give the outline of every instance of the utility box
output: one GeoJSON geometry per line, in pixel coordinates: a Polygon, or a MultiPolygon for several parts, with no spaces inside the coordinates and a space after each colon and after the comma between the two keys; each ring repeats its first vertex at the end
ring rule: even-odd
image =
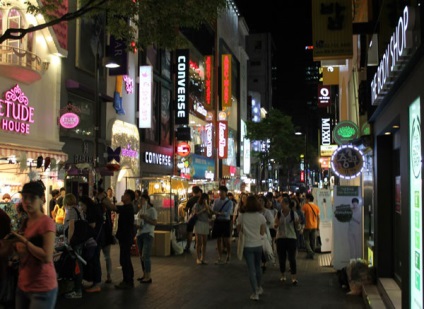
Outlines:
{"type": "Polygon", "coordinates": [[[159,256],[170,256],[171,250],[171,232],[169,231],[155,231],[154,244],[152,250],[152,255],[159,256]]]}

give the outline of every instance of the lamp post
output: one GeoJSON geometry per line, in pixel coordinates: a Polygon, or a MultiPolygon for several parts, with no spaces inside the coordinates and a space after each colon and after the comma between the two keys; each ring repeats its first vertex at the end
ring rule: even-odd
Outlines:
{"type": "Polygon", "coordinates": [[[298,131],[294,133],[297,136],[303,136],[304,140],[304,148],[303,161],[305,182],[305,186],[308,187],[308,167],[307,156],[308,152],[307,145],[307,132],[302,132],[298,131]]]}

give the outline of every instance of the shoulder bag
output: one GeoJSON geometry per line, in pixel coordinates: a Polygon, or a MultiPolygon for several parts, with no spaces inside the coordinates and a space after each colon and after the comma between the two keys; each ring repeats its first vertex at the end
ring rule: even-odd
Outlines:
{"type": "Polygon", "coordinates": [[[241,228],[239,232],[237,243],[237,258],[240,260],[244,259],[243,258],[243,253],[245,241],[244,237],[243,224],[242,220],[242,216],[240,216],[241,221],[240,219],[241,228]]]}

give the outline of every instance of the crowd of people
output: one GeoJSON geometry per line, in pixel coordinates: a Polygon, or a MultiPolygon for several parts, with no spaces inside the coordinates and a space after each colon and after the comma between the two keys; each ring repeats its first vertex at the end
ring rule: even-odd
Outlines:
{"type": "Polygon", "coordinates": [[[84,293],[100,293],[102,284],[112,284],[112,274],[111,245],[118,243],[120,252],[119,261],[122,271],[122,281],[115,285],[115,289],[128,289],[134,287],[134,272],[131,259],[131,249],[136,243],[143,272],[138,280],[142,283],[152,283],[151,270],[151,253],[155,227],[157,220],[157,213],[151,202],[147,192],[137,192],[126,189],[119,203],[115,197],[112,188],[105,190],[99,187],[93,196],[77,196],[63,189],[52,190],[50,203],[45,208],[46,198],[46,190],[42,181],[32,181],[25,184],[20,192],[21,196],[20,202],[13,206],[12,216],[0,208],[0,308],[54,308],[59,292],[60,272],[67,267],[58,268],[57,261],[67,261],[71,270],[72,289],[62,295],[68,299],[82,298],[84,293]],[[88,241],[94,242],[92,255],[85,254],[88,241]],[[101,253],[103,253],[107,274],[103,276],[101,266],[101,253]],[[92,239],[82,241],[79,237],[84,226],[84,235],[92,239]],[[55,257],[68,254],[75,258],[61,259],[55,257]],[[17,225],[11,224],[17,220],[17,225]]]}
{"type": "MultiPolygon", "coordinates": [[[[126,189],[119,203],[115,197],[112,188],[105,190],[99,186],[93,197],[77,196],[63,189],[50,191],[52,196],[46,214],[43,207],[46,202],[45,187],[41,181],[26,183],[21,190],[21,202],[16,205],[16,220],[0,209],[0,301],[5,307],[28,308],[33,307],[54,308],[59,291],[58,280],[59,275],[54,257],[68,251],[57,252],[57,245],[61,244],[75,256],[72,275],[73,288],[62,295],[67,299],[82,298],[84,293],[99,293],[103,283],[112,284],[111,244],[119,243],[119,261],[122,271],[122,281],[115,285],[115,289],[130,289],[134,287],[134,270],[131,257],[131,250],[135,244],[139,254],[142,273],[137,279],[141,284],[152,284],[151,255],[155,228],[157,224],[157,212],[147,192],[126,189]],[[90,258],[85,259],[86,242],[76,241],[82,221],[89,227],[91,237],[96,243],[90,258]],[[16,278],[15,295],[6,297],[4,292],[16,278]],[[101,273],[101,254],[106,266],[106,277],[101,273]],[[11,265],[18,265],[13,273],[11,265]],[[18,225],[13,227],[12,222],[18,221],[18,225]]],[[[227,186],[220,186],[215,199],[210,192],[203,192],[199,186],[192,186],[192,195],[185,205],[186,219],[193,217],[187,225],[187,239],[185,252],[191,252],[193,234],[195,238],[195,264],[208,265],[206,251],[208,238],[216,239],[217,256],[214,263],[218,265],[231,263],[232,258],[231,241],[236,241],[243,232],[243,257],[247,265],[249,281],[252,289],[250,299],[257,300],[263,292],[262,275],[269,263],[278,264],[282,282],[286,281],[286,263],[288,259],[291,285],[298,285],[296,261],[298,248],[306,248],[307,258],[314,258],[317,231],[319,227],[319,207],[313,203],[313,194],[289,194],[284,192],[260,194],[252,194],[244,191],[237,195],[228,191],[227,186]],[[270,248],[273,261],[264,245],[267,241],[270,248]]]]}

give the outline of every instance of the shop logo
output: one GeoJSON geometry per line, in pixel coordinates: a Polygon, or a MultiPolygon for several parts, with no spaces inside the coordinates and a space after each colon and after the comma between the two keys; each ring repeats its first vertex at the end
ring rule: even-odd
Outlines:
{"type": "Polygon", "coordinates": [[[71,129],[76,127],[77,126],[78,126],[80,119],[78,115],[74,113],[69,113],[66,113],[61,116],[59,121],[61,126],[66,129],[71,129]]]}
{"type": "Polygon", "coordinates": [[[188,156],[191,152],[191,148],[189,144],[186,142],[180,142],[177,146],[177,154],[183,157],[184,157],[188,156]]]}

